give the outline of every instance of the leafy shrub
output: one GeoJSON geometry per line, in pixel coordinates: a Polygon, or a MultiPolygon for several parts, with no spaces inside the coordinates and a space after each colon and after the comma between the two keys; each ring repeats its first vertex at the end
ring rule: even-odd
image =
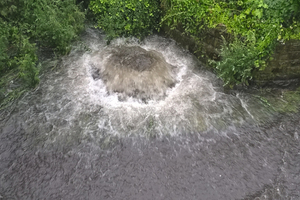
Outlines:
{"type": "Polygon", "coordinates": [[[6,24],[0,20],[0,74],[4,73],[7,69],[6,63],[9,57],[8,56],[7,52],[8,46],[8,42],[9,30],[6,24]]]}
{"type": "Polygon", "coordinates": [[[186,33],[190,34],[200,41],[199,33],[202,29],[209,28],[214,28],[220,25],[226,27],[227,32],[234,36],[235,40],[232,44],[228,44],[221,49],[221,55],[223,60],[219,62],[212,62],[221,76],[227,84],[247,83],[252,77],[252,71],[255,69],[263,69],[265,66],[265,60],[269,58],[272,53],[277,41],[282,41],[290,39],[300,39],[300,2],[297,0],[208,0],[188,0],[184,1],[178,0],[164,0],[168,5],[166,13],[162,21],[175,28],[179,24],[183,27],[186,33]]]}
{"type": "Polygon", "coordinates": [[[80,11],[75,3],[75,0],[37,0],[7,0],[3,1],[0,1],[0,76],[4,77],[6,73],[13,69],[17,69],[18,76],[23,80],[26,86],[34,86],[39,83],[38,74],[39,70],[37,66],[36,45],[34,41],[39,43],[40,45],[50,47],[64,54],[69,51],[70,42],[76,38],[80,30],[82,30],[84,21],[84,13],[80,11]]]}
{"type": "Polygon", "coordinates": [[[39,80],[38,76],[39,74],[39,70],[36,65],[37,59],[37,57],[35,53],[36,52],[36,48],[35,44],[30,43],[28,39],[29,38],[23,38],[19,56],[17,59],[18,63],[19,73],[20,78],[28,85],[26,86],[32,87],[38,84],[39,80]]]}
{"type": "Polygon", "coordinates": [[[256,68],[258,68],[260,64],[266,64],[264,63],[259,63],[256,61],[259,55],[258,51],[256,49],[255,44],[253,41],[246,46],[240,39],[236,39],[228,45],[224,38],[224,43],[221,50],[221,54],[222,60],[218,62],[214,61],[211,61],[219,75],[224,81],[226,86],[232,86],[235,84],[244,83],[248,84],[248,80],[252,80],[253,63],[256,68]]]}
{"type": "Polygon", "coordinates": [[[168,5],[169,9],[166,14],[162,19],[162,23],[168,23],[166,24],[173,27],[171,28],[175,28],[178,24],[181,24],[187,33],[196,34],[202,26],[203,25],[206,18],[204,17],[207,15],[208,11],[210,5],[213,4],[213,1],[207,0],[187,0],[183,1],[179,0],[166,0],[162,1],[163,5],[168,5]]]}
{"type": "Polygon", "coordinates": [[[110,39],[122,36],[133,36],[141,38],[150,34],[157,28],[159,23],[160,13],[159,4],[157,0],[95,0],[90,1],[90,8],[95,14],[98,21],[98,27],[102,29],[106,32],[108,39],[110,39]]]}
{"type": "Polygon", "coordinates": [[[76,38],[79,31],[83,30],[84,13],[79,11],[78,7],[76,5],[74,0],[63,0],[65,1],[57,0],[53,1],[45,0],[41,0],[37,1],[31,0],[33,2],[27,1],[26,6],[31,8],[25,11],[25,16],[27,24],[31,25],[32,32],[32,36],[36,38],[41,43],[48,46],[56,48],[59,52],[63,53],[67,53],[69,50],[69,46],[70,42],[76,38]],[[32,17],[32,9],[34,13],[34,17],[32,17]]]}
{"type": "Polygon", "coordinates": [[[298,15],[300,11],[300,1],[296,0],[264,0],[264,2],[268,5],[268,9],[266,10],[265,11],[267,16],[272,16],[272,17],[281,19],[285,20],[288,24],[293,17],[299,17],[298,15]]]}

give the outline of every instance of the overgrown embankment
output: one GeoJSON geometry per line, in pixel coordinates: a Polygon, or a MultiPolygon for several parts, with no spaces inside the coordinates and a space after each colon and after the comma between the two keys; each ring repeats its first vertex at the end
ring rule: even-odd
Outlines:
{"type": "Polygon", "coordinates": [[[248,81],[252,79],[254,74],[265,69],[267,60],[269,60],[277,44],[292,39],[300,39],[300,2],[297,0],[242,0],[237,1],[229,0],[225,1],[217,0],[188,0],[184,1],[176,0],[163,0],[163,5],[165,12],[162,22],[173,29],[181,28],[181,32],[192,37],[197,46],[198,54],[203,51],[203,33],[211,33],[211,29],[220,29],[226,35],[230,34],[230,37],[224,37],[222,47],[218,53],[222,59],[218,60],[211,60],[210,64],[224,81],[226,85],[232,86],[236,84],[248,84],[248,81]]]}
{"type": "Polygon", "coordinates": [[[76,38],[78,34],[83,28],[85,16],[75,3],[75,0],[38,0],[8,0],[0,2],[0,90],[0,108],[4,107],[7,103],[17,98],[25,91],[29,88],[35,87],[39,82],[38,78],[40,67],[38,63],[37,50],[39,47],[50,48],[59,54],[64,54],[68,53],[70,49],[69,44],[76,38]]]}

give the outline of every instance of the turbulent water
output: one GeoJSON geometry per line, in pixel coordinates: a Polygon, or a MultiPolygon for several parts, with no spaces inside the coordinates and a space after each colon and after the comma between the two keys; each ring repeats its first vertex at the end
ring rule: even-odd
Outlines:
{"type": "Polygon", "coordinates": [[[262,102],[246,92],[237,92],[225,93],[220,82],[215,75],[205,70],[200,62],[169,39],[157,36],[148,37],[142,42],[132,39],[116,39],[108,45],[102,33],[88,28],[80,43],[74,47],[70,55],[64,57],[58,65],[50,60],[44,62],[44,71],[39,87],[27,94],[12,106],[0,112],[0,199],[131,199],[155,200],[164,199],[226,200],[239,199],[300,199],[300,151],[298,134],[300,130],[299,115],[293,115],[281,117],[262,102]]]}

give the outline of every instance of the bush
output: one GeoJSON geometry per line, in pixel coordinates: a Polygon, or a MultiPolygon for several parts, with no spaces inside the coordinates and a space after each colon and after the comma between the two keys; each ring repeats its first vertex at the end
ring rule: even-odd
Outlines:
{"type": "Polygon", "coordinates": [[[248,80],[252,78],[252,72],[256,69],[264,69],[265,65],[265,60],[269,58],[272,53],[275,46],[276,42],[291,39],[300,39],[300,5],[299,0],[228,0],[224,1],[220,0],[188,0],[184,1],[178,0],[163,0],[164,4],[168,5],[165,17],[163,18],[163,22],[175,28],[179,24],[184,28],[185,32],[193,36],[196,40],[200,41],[199,33],[202,29],[209,28],[214,28],[220,25],[226,27],[227,32],[235,37],[234,42],[221,49],[221,55],[223,60],[219,62],[213,62],[219,75],[226,83],[231,85],[242,83],[248,83],[248,80]]]}
{"type": "Polygon", "coordinates": [[[259,56],[255,46],[255,42],[249,42],[247,46],[240,40],[236,39],[228,45],[224,38],[224,43],[221,50],[221,54],[222,60],[218,62],[214,61],[211,61],[216,70],[219,75],[224,81],[226,86],[232,86],[235,84],[244,83],[248,84],[248,80],[252,80],[252,72],[254,68],[253,65],[257,68],[263,64],[256,61],[259,56]]]}
{"type": "Polygon", "coordinates": [[[39,70],[36,65],[37,59],[36,53],[36,48],[35,44],[30,43],[28,39],[29,38],[22,38],[22,43],[19,56],[17,59],[17,63],[19,70],[19,75],[22,80],[30,87],[33,87],[39,83],[39,77],[38,79],[39,71],[39,70]]]}
{"type": "Polygon", "coordinates": [[[209,0],[184,0],[186,1],[178,0],[163,0],[161,3],[163,7],[163,8],[167,8],[166,13],[162,19],[161,24],[165,23],[173,29],[177,27],[178,24],[180,24],[186,33],[191,34],[195,36],[197,36],[202,27],[206,24],[205,22],[209,7],[213,2],[209,0]]]}
{"type": "Polygon", "coordinates": [[[90,8],[94,13],[98,21],[98,27],[105,31],[109,40],[116,37],[125,36],[125,37],[132,36],[142,38],[152,33],[158,26],[159,21],[160,17],[160,13],[159,4],[157,0],[98,0],[91,0],[90,4],[90,8]]]}
{"type": "Polygon", "coordinates": [[[75,0],[53,1],[45,0],[41,0],[34,3],[28,3],[28,7],[31,7],[31,9],[27,11],[26,15],[28,19],[28,23],[31,24],[33,21],[32,30],[33,30],[32,34],[41,44],[56,48],[59,52],[64,53],[69,52],[69,43],[76,38],[78,33],[83,29],[83,25],[85,17],[83,12],[80,12],[78,8],[75,4],[75,0]],[[35,16],[33,19],[29,19],[32,15],[32,11],[30,10],[34,10],[35,16]]]}
{"type": "Polygon", "coordinates": [[[79,10],[75,3],[75,0],[30,0],[23,1],[19,0],[7,0],[3,1],[0,1],[0,76],[4,77],[6,73],[9,73],[9,70],[16,69],[19,76],[24,82],[26,86],[34,86],[39,83],[38,76],[39,70],[37,66],[36,46],[35,42],[39,43],[40,45],[50,47],[64,54],[68,52],[71,41],[75,39],[80,30],[83,28],[84,19],[84,13],[79,11],[79,10]]]}
{"type": "Polygon", "coordinates": [[[8,56],[7,52],[8,46],[8,42],[9,30],[6,24],[0,20],[0,74],[1,74],[5,73],[8,68],[6,62],[7,62],[9,57],[8,56]]]}

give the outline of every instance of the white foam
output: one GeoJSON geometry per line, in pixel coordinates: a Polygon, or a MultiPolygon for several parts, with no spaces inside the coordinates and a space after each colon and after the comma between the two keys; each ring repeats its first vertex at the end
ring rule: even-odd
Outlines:
{"type": "Polygon", "coordinates": [[[83,54],[75,55],[66,58],[66,66],[68,73],[68,80],[65,80],[65,85],[69,98],[76,103],[76,107],[71,115],[73,119],[80,118],[83,112],[89,115],[95,115],[89,120],[93,120],[84,129],[89,133],[89,127],[96,123],[97,127],[112,135],[127,136],[125,135],[140,134],[148,135],[157,134],[165,134],[176,135],[186,132],[200,132],[211,128],[211,127],[219,129],[233,121],[240,121],[241,116],[245,113],[243,110],[235,113],[236,117],[231,117],[236,101],[231,105],[230,100],[234,97],[220,93],[221,89],[216,86],[216,77],[208,72],[203,73],[194,69],[200,64],[194,58],[194,57],[176,45],[174,41],[157,36],[148,37],[142,44],[133,38],[128,39],[120,38],[112,41],[110,45],[118,45],[139,46],[147,50],[154,50],[161,53],[166,61],[174,67],[177,82],[174,87],[167,90],[165,99],[156,100],[150,100],[146,103],[136,98],[130,97],[125,100],[120,101],[117,93],[109,94],[104,83],[101,79],[94,79],[91,74],[91,63],[103,64],[103,60],[94,56],[95,52],[100,53],[106,50],[106,42],[97,34],[92,32],[92,37],[88,37],[86,43],[92,50],[83,54]],[[102,112],[98,111],[100,106],[102,112]]]}

